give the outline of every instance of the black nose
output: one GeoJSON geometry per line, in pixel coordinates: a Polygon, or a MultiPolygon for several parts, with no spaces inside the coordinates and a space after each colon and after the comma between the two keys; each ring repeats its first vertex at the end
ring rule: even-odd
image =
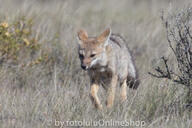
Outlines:
{"type": "Polygon", "coordinates": [[[86,70],[86,66],[85,65],[81,65],[81,68],[84,70],[86,70]]]}

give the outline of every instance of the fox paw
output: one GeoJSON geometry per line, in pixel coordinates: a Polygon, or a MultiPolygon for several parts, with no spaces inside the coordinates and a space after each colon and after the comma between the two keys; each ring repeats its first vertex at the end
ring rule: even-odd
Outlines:
{"type": "Polygon", "coordinates": [[[127,96],[126,95],[124,96],[125,95],[121,96],[121,102],[123,102],[127,100],[127,96]]]}
{"type": "Polygon", "coordinates": [[[100,110],[104,109],[103,108],[102,104],[98,104],[100,105],[96,105],[96,108],[100,110]]]}
{"type": "Polygon", "coordinates": [[[106,103],[107,107],[108,108],[110,108],[114,105],[111,103],[106,103]]]}

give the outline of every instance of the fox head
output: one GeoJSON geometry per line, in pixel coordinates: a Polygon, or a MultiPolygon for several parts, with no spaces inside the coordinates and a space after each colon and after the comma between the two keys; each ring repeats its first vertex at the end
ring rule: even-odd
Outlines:
{"type": "Polygon", "coordinates": [[[98,36],[94,37],[88,37],[88,35],[86,31],[84,30],[80,30],[78,33],[78,41],[79,47],[78,52],[79,50],[79,56],[81,63],[81,65],[82,69],[87,70],[92,69],[90,68],[95,68],[103,66],[106,66],[107,62],[106,56],[107,52],[106,51],[108,43],[111,34],[111,30],[112,29],[108,28],[103,33],[98,36]]]}

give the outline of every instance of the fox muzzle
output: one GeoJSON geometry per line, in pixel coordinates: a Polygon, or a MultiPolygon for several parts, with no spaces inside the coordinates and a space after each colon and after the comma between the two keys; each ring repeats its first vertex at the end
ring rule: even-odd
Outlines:
{"type": "Polygon", "coordinates": [[[82,64],[81,67],[83,70],[87,70],[88,68],[88,66],[82,64]]]}

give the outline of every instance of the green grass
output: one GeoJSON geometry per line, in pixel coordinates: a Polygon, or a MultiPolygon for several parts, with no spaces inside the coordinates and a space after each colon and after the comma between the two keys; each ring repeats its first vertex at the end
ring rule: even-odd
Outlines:
{"type": "MultiPolygon", "coordinates": [[[[31,49],[25,50],[18,54],[12,54],[20,57],[17,63],[11,61],[12,58],[6,59],[7,61],[0,64],[0,127],[12,128],[31,127],[43,128],[46,127],[62,127],[57,125],[55,121],[60,121],[60,123],[66,121],[97,121],[101,120],[128,121],[144,121],[147,128],[192,128],[192,113],[188,109],[184,109],[185,102],[185,88],[175,84],[167,80],[155,79],[146,73],[151,70],[153,60],[162,56],[171,54],[166,38],[166,34],[160,18],[162,9],[166,14],[174,12],[178,9],[186,6],[191,2],[186,0],[182,2],[178,1],[155,1],[123,0],[120,2],[115,0],[107,1],[97,0],[99,1],[79,0],[80,1],[70,0],[63,1],[59,0],[54,2],[42,0],[40,1],[4,0],[0,0],[0,17],[0,22],[5,21],[12,24],[19,20],[19,17],[25,17],[26,21],[32,19],[33,23],[30,35],[26,37],[30,39],[36,38],[40,47],[38,50],[31,49]],[[125,37],[128,45],[133,52],[137,67],[139,71],[141,82],[140,87],[136,90],[128,89],[128,99],[125,103],[121,104],[119,100],[118,89],[116,94],[115,103],[112,109],[106,109],[105,102],[106,93],[104,89],[100,89],[99,95],[105,110],[99,111],[94,108],[89,97],[90,86],[88,77],[85,72],[81,70],[77,52],[77,39],[76,41],[77,31],[81,28],[86,29],[90,35],[95,35],[101,33],[107,26],[111,26],[113,33],[119,33],[125,37]]],[[[27,49],[24,41],[21,48],[27,49]]],[[[14,44],[18,43],[14,37],[13,40],[14,44]]],[[[135,124],[130,127],[137,127],[135,124]]]]}

